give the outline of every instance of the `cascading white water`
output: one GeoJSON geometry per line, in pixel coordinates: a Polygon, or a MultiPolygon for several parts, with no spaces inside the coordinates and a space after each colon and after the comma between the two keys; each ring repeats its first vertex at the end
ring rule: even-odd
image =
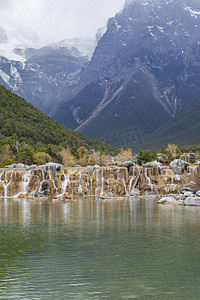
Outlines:
{"type": "Polygon", "coordinates": [[[44,170],[40,170],[42,171],[42,178],[38,192],[38,193],[42,193],[42,185],[45,178],[45,175],[44,170]]]}
{"type": "Polygon", "coordinates": [[[122,178],[122,180],[125,190],[125,195],[129,195],[128,194],[126,183],[124,178],[122,178]]]}
{"type": "Polygon", "coordinates": [[[64,171],[63,170],[64,180],[62,184],[61,193],[59,196],[59,197],[66,193],[67,191],[67,187],[70,180],[70,175],[75,173],[74,172],[73,170],[69,170],[68,175],[65,175],[64,171]]]}
{"type": "Polygon", "coordinates": [[[196,174],[198,171],[198,167],[194,166],[196,167],[192,166],[194,167],[189,167],[189,173],[194,174],[196,174]]]}
{"type": "Polygon", "coordinates": [[[31,171],[29,171],[25,173],[22,178],[22,189],[21,194],[27,194],[28,185],[29,185],[31,177],[31,171]]]}
{"type": "Polygon", "coordinates": [[[189,176],[191,181],[195,180],[196,175],[197,177],[198,171],[198,167],[194,166],[190,166],[188,172],[189,170],[189,176]]]}
{"type": "Polygon", "coordinates": [[[91,188],[91,197],[93,194],[93,182],[92,175],[90,180],[91,188]]]}
{"type": "Polygon", "coordinates": [[[95,196],[98,196],[98,194],[100,187],[100,171],[98,168],[96,171],[96,183],[95,196]]]}
{"type": "Polygon", "coordinates": [[[87,176],[87,182],[86,184],[87,196],[90,190],[89,187],[89,176],[87,176]]]}
{"type": "Polygon", "coordinates": [[[101,198],[103,196],[104,188],[104,170],[102,169],[97,169],[96,172],[96,183],[95,196],[99,196],[100,194],[101,198]]]}
{"type": "Polygon", "coordinates": [[[28,186],[30,182],[31,178],[31,171],[26,172],[22,177],[21,190],[21,192],[14,196],[13,197],[13,198],[17,198],[21,195],[26,195],[27,193],[28,186]]]}
{"type": "Polygon", "coordinates": [[[0,173],[0,181],[2,184],[3,180],[2,182],[2,177],[4,172],[2,170],[0,173]]]}
{"type": "Polygon", "coordinates": [[[148,175],[148,170],[149,169],[145,168],[145,177],[147,182],[147,186],[148,184],[151,188],[151,191],[153,191],[153,183],[152,185],[151,180],[148,175]]]}
{"type": "Polygon", "coordinates": [[[8,196],[8,192],[6,191],[8,191],[8,187],[9,185],[12,181],[13,172],[9,172],[9,175],[11,173],[9,180],[9,182],[7,178],[8,178],[8,172],[5,172],[5,179],[3,184],[4,192],[4,196],[7,200],[8,196]]]}
{"type": "Polygon", "coordinates": [[[52,181],[54,189],[57,191],[57,187],[56,187],[54,179],[52,178],[52,174],[51,170],[48,171],[49,177],[49,179],[52,181]]]}
{"type": "Polygon", "coordinates": [[[102,168],[101,177],[101,186],[102,184],[101,191],[101,198],[103,196],[104,188],[104,171],[102,168]]]}
{"type": "Polygon", "coordinates": [[[134,166],[133,168],[133,174],[131,179],[129,183],[129,188],[128,189],[129,195],[131,193],[132,185],[134,179],[136,178],[135,173],[136,168],[134,166]]]}

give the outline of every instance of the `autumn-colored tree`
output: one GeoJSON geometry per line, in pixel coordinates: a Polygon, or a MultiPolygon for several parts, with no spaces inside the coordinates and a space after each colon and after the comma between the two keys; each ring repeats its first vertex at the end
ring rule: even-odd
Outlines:
{"type": "Polygon", "coordinates": [[[122,148],[118,156],[118,160],[119,162],[123,162],[129,160],[131,160],[133,155],[132,150],[132,149],[125,150],[122,148]]]}
{"type": "Polygon", "coordinates": [[[64,166],[65,167],[72,167],[76,164],[76,160],[72,153],[71,152],[69,148],[65,148],[67,149],[64,149],[59,153],[62,158],[62,163],[64,166]]]}

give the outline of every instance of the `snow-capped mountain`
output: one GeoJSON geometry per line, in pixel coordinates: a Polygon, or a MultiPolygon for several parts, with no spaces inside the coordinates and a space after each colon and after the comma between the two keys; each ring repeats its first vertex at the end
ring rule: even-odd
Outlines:
{"type": "Polygon", "coordinates": [[[66,99],[66,94],[71,95],[72,91],[76,85],[82,68],[89,60],[96,45],[94,39],[81,39],[77,38],[72,40],[65,40],[55,44],[40,48],[38,47],[40,43],[36,34],[29,28],[19,28],[15,30],[0,28],[0,84],[4,85],[30,102],[45,113],[49,114],[56,109],[63,99],[66,99]]]}
{"type": "Polygon", "coordinates": [[[118,145],[126,145],[131,140],[136,140],[160,127],[163,123],[172,118],[180,112],[188,110],[200,103],[200,2],[196,0],[165,0],[127,0],[124,9],[108,22],[107,30],[99,42],[91,61],[80,75],[79,88],[76,96],[58,109],[54,117],[62,123],[92,137],[103,139],[118,145]]]}
{"type": "MultiPolygon", "coordinates": [[[[76,38],[72,39],[67,39],[59,42],[50,46],[57,49],[60,48],[65,47],[71,50],[72,51],[77,51],[78,48],[78,56],[86,56],[90,59],[92,56],[94,52],[94,50],[97,45],[95,39],[91,38],[76,38]]],[[[74,55],[76,55],[76,52],[74,52],[74,55]]]]}

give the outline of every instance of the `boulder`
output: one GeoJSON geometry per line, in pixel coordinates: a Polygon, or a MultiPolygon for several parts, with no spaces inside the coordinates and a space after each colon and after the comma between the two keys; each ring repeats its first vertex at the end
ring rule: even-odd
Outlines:
{"type": "Polygon", "coordinates": [[[108,192],[110,193],[106,193],[103,197],[104,198],[117,198],[121,197],[117,194],[113,192],[108,192]]]}
{"type": "Polygon", "coordinates": [[[141,194],[139,189],[135,188],[131,190],[130,196],[136,196],[141,194]]]}
{"type": "Polygon", "coordinates": [[[177,195],[176,196],[176,200],[179,201],[183,201],[184,200],[184,196],[181,194],[177,195]]]}
{"type": "Polygon", "coordinates": [[[177,174],[175,174],[175,180],[178,184],[182,184],[183,183],[183,179],[181,175],[177,174]]]}
{"type": "Polygon", "coordinates": [[[162,182],[165,184],[171,184],[172,182],[172,178],[168,175],[164,175],[162,179],[162,182]]]}
{"type": "Polygon", "coordinates": [[[21,163],[17,164],[14,164],[3,167],[5,168],[9,168],[14,169],[14,168],[19,169],[27,168],[28,166],[21,163]]]}
{"type": "Polygon", "coordinates": [[[51,170],[54,177],[56,176],[56,172],[60,172],[63,167],[63,165],[51,162],[45,164],[46,170],[50,169],[51,170]]]}
{"type": "Polygon", "coordinates": [[[200,197],[190,197],[186,198],[183,202],[183,205],[194,206],[200,206],[200,197]]]}
{"type": "Polygon", "coordinates": [[[195,195],[191,192],[188,191],[183,194],[183,195],[185,198],[190,197],[195,197],[195,195]]]}
{"type": "Polygon", "coordinates": [[[43,192],[44,191],[45,191],[49,189],[49,182],[46,180],[42,182],[42,188],[41,186],[43,192]]]}
{"type": "Polygon", "coordinates": [[[157,202],[160,204],[168,204],[177,202],[177,199],[173,196],[166,196],[162,198],[157,202]]]}
{"type": "Polygon", "coordinates": [[[92,176],[92,175],[95,170],[96,169],[101,167],[98,165],[93,165],[95,166],[90,166],[86,169],[89,169],[88,174],[92,176]]]}
{"type": "Polygon", "coordinates": [[[193,189],[190,187],[182,187],[180,190],[180,191],[181,194],[185,194],[187,192],[193,192],[193,189]]]}
{"type": "Polygon", "coordinates": [[[32,190],[28,196],[28,198],[36,198],[38,194],[37,193],[34,189],[33,192],[32,190]]]}
{"type": "Polygon", "coordinates": [[[190,165],[188,163],[180,159],[175,159],[175,160],[171,162],[169,166],[170,166],[170,168],[174,170],[174,173],[180,175],[186,170],[188,169],[186,168],[190,165]]]}
{"type": "Polygon", "coordinates": [[[36,166],[38,167],[35,169],[39,169],[45,171],[47,173],[48,170],[51,170],[54,177],[56,176],[56,172],[60,172],[63,167],[64,169],[63,165],[52,162],[48,162],[50,163],[46,163],[45,165],[36,166]]]}
{"type": "Polygon", "coordinates": [[[159,169],[159,173],[160,171],[161,173],[163,166],[160,162],[156,161],[152,161],[154,162],[149,162],[145,164],[143,164],[143,167],[146,168],[158,168],[159,169]]]}
{"type": "Polygon", "coordinates": [[[200,196],[200,191],[197,191],[196,194],[199,198],[200,196]]]}
{"type": "Polygon", "coordinates": [[[130,168],[136,165],[131,161],[126,161],[117,165],[119,166],[117,167],[124,167],[128,168],[128,172],[130,168]]]}
{"type": "Polygon", "coordinates": [[[31,165],[29,166],[28,167],[27,165],[26,170],[30,170],[38,168],[37,167],[37,165],[31,165]]]}

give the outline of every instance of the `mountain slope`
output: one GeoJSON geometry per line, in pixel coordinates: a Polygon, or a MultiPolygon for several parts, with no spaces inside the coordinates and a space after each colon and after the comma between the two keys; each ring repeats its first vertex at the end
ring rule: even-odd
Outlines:
{"type": "Polygon", "coordinates": [[[84,146],[88,149],[94,148],[95,149],[101,151],[117,153],[118,149],[112,146],[87,138],[80,134],[76,133],[71,130],[64,127],[48,117],[28,103],[23,99],[18,96],[0,85],[0,139],[4,139],[2,138],[15,135],[19,138],[17,139],[23,138],[25,141],[31,139],[36,143],[42,142],[44,144],[52,144],[57,145],[61,144],[66,147],[73,148],[84,146]]]}
{"type": "Polygon", "coordinates": [[[197,107],[185,113],[180,114],[168,122],[163,126],[152,134],[143,138],[143,139],[136,144],[128,145],[136,149],[147,149],[152,147],[156,147],[158,148],[163,146],[167,146],[169,143],[183,146],[186,145],[194,145],[200,144],[200,104],[197,107]]]}
{"type": "Polygon", "coordinates": [[[91,137],[106,140],[119,146],[126,146],[129,139],[136,140],[156,130],[166,122],[178,114],[193,108],[200,103],[200,12],[200,3],[196,0],[186,0],[182,1],[176,0],[167,1],[159,0],[149,0],[145,2],[135,0],[126,2],[124,10],[109,20],[107,30],[101,39],[88,66],[80,74],[78,83],[82,88],[77,90],[77,95],[60,107],[53,117],[61,123],[91,137]]]}

